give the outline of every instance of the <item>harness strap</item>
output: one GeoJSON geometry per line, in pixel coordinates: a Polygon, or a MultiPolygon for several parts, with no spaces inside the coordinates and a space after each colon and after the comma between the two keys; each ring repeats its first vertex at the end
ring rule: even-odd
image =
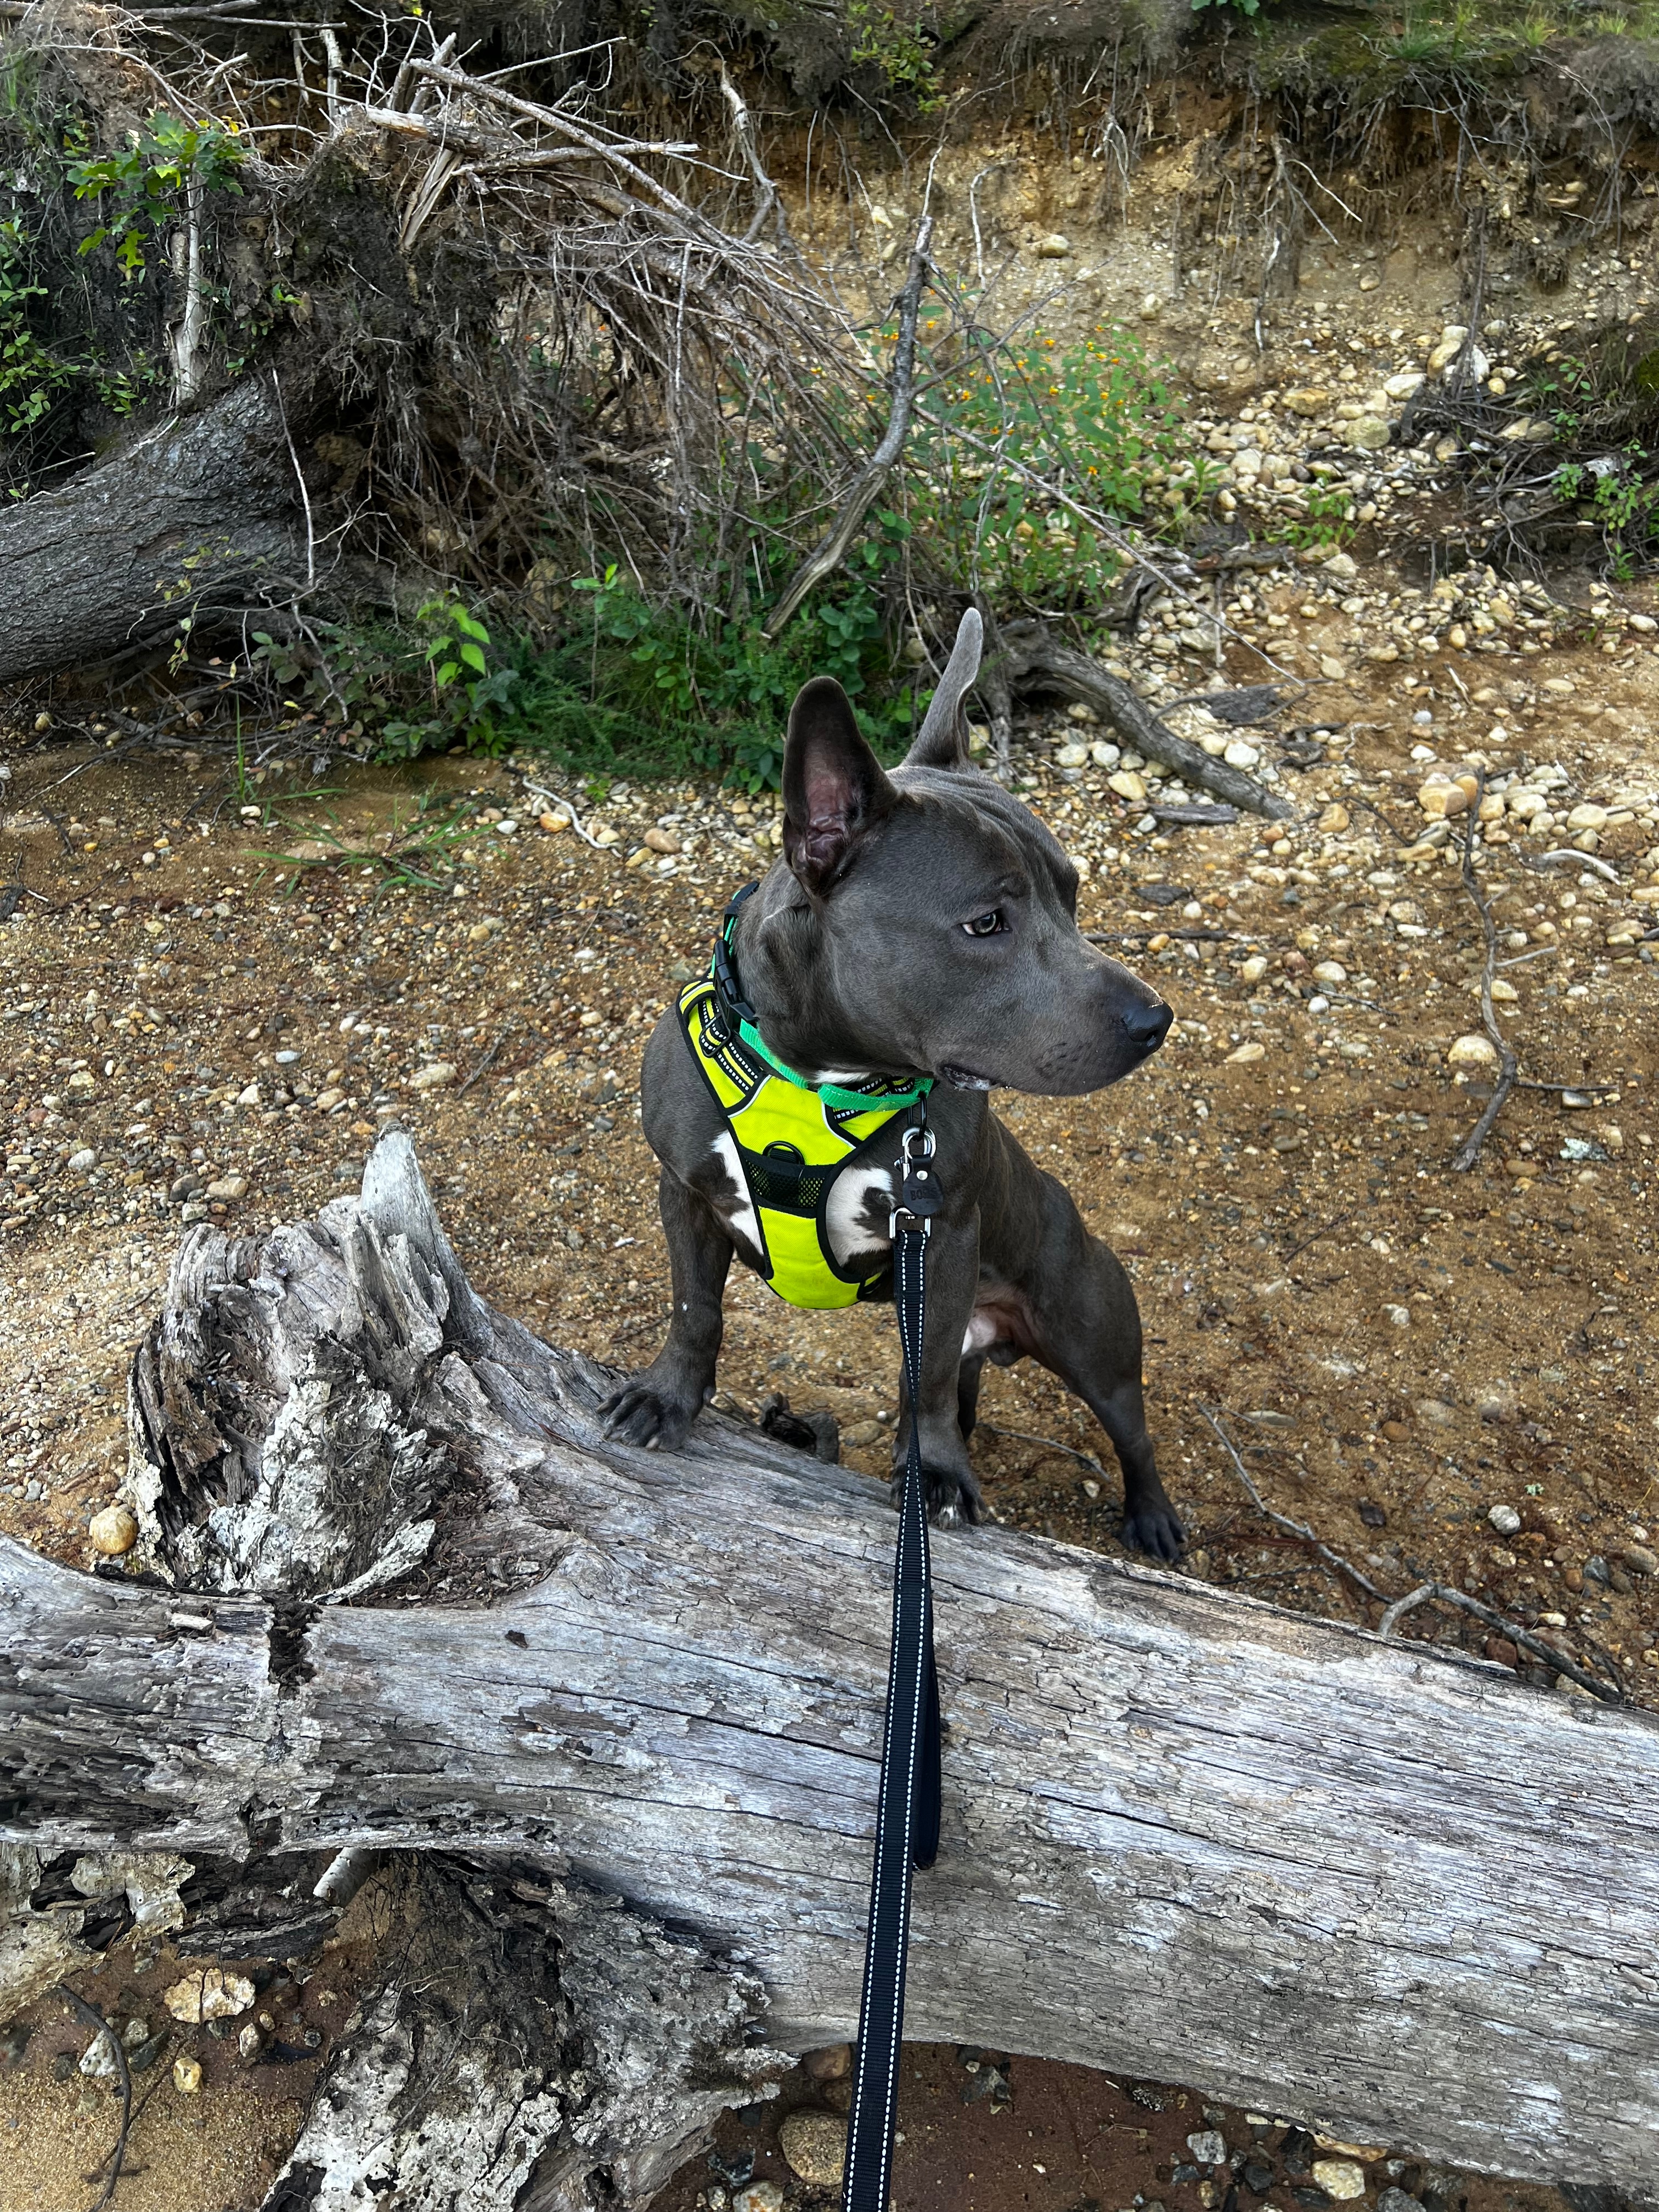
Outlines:
{"type": "Polygon", "coordinates": [[[734,957],[735,922],[743,905],[759,887],[752,882],[737,891],[727,905],[714,940],[711,971],[719,996],[728,1010],[742,1042],[776,1074],[799,1089],[814,1092],[834,1110],[853,1113],[896,1111],[918,1105],[933,1086],[932,1076],[921,1076],[904,1089],[884,1092],[866,1087],[854,1089],[829,1082],[812,1083],[773,1053],[759,1030],[757,1013],[742,993],[734,957]]]}
{"type": "Polygon", "coordinates": [[[937,1853],[941,1817],[940,1720],[933,1644],[927,1514],[919,1438],[921,1358],[926,1316],[926,1249],[931,1215],[939,1200],[924,1169],[919,1182],[911,1153],[910,1132],[925,1128],[925,1108],[919,1100],[908,1120],[902,1185],[893,1221],[894,1291],[909,1404],[909,1425],[895,1569],[892,1635],[868,1933],[853,2098],[849,2116],[843,2188],[844,2212],[887,2212],[902,2036],[912,1872],[932,1865],[937,1853]]]}

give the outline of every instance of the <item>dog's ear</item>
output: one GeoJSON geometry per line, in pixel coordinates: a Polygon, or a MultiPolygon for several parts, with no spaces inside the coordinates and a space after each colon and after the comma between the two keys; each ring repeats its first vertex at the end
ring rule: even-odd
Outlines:
{"type": "Polygon", "coordinates": [[[966,765],[969,751],[965,702],[980,669],[984,631],[979,610],[970,605],[963,614],[947,665],[918,733],[906,757],[905,765],[949,769],[966,765]]]}
{"type": "Polygon", "coordinates": [[[828,889],[858,840],[892,810],[899,796],[859,730],[848,696],[832,678],[815,678],[798,695],[791,713],[781,777],[785,807],[784,846],[787,862],[805,889],[815,895],[828,889]]]}

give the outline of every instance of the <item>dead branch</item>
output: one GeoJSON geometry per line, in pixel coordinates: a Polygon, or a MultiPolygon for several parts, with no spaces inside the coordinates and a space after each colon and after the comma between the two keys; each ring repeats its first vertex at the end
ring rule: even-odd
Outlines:
{"type": "Polygon", "coordinates": [[[776,637],[811,592],[842,563],[866,512],[882,489],[901,455],[908,430],[913,404],[915,336],[921,295],[929,272],[928,252],[933,228],[932,217],[924,216],[917,228],[906,279],[897,301],[899,323],[890,384],[891,398],[888,423],[881,439],[845,499],[836,523],[797,571],[763,624],[763,635],[776,637]]]}
{"type": "Polygon", "coordinates": [[[132,2118],[132,2080],[126,2051],[118,2034],[102,2014],[65,1984],[58,1984],[56,1992],[86,2025],[89,2026],[111,2050],[118,2085],[121,2109],[117,2136],[105,2165],[104,2185],[89,2212],[102,2212],[112,2198],[121,2175],[132,2118]]]}
{"type": "Polygon", "coordinates": [[[1479,833],[1480,806],[1485,792],[1486,769],[1483,765],[1477,772],[1477,791],[1469,806],[1462,845],[1462,880],[1480,917],[1485,948],[1480,984],[1482,1026],[1498,1054],[1500,1073],[1492,1096],[1471,1132],[1452,1161],[1452,1172],[1467,1173],[1474,1167],[1484,1143],[1514,1087],[1519,1073],[1518,1055],[1496,1019],[1492,993],[1498,952],[1496,921],[1473,864],[1479,833]]]}
{"type": "Polygon", "coordinates": [[[1274,821],[1291,818],[1296,811],[1288,801],[1272,793],[1253,778],[1176,735],[1131,687],[1090,656],[1059,643],[1042,621],[1023,619],[1001,625],[1010,684],[1060,694],[1090,704],[1139,751],[1218,798],[1274,821]]]}
{"type": "Polygon", "coordinates": [[[1200,1404],[1198,1410],[1226,1451],[1235,1472],[1258,1510],[1274,1525],[1310,1545],[1316,1553],[1372,1600],[1385,1606],[1388,1601],[1384,1593],[1352,1563],[1325,1543],[1310,1527],[1280,1514],[1267,1504],[1231,1439],[1212,1409],[1200,1404]]]}
{"type": "Polygon", "coordinates": [[[1230,1436],[1210,1407],[1200,1405],[1198,1411],[1224,1448],[1234,1470],[1258,1510],[1278,1528],[1309,1544],[1319,1555],[1384,1609],[1377,1632],[1386,1638],[1391,1636],[1400,1619],[1425,1601],[1440,1601],[1474,1615],[1533,1654],[1547,1668],[1569,1678],[1605,1703],[1623,1704],[1622,1689],[1607,1685],[1506,1615],[1455,1588],[1436,1582],[1424,1583],[1392,1602],[1381,1589],[1348,1560],[1326,1544],[1310,1527],[1277,1512],[1266,1504],[1230,1436]]]}

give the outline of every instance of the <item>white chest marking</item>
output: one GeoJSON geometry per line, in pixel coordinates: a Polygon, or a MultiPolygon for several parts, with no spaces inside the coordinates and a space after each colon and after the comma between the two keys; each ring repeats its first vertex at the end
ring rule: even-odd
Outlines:
{"type": "Polygon", "coordinates": [[[721,1194],[713,1201],[729,1225],[758,1254],[765,1249],[757,1215],[750,1198],[735,1139],[729,1130],[724,1130],[715,1139],[711,1148],[729,1176],[732,1190],[721,1194]]]}
{"type": "Polygon", "coordinates": [[[999,1332],[995,1321],[990,1314],[976,1310],[972,1315],[964,1334],[963,1352],[964,1357],[984,1351],[997,1340],[999,1332]]]}
{"type": "Polygon", "coordinates": [[[854,1255],[885,1252],[890,1241],[884,1230],[872,1231],[862,1218],[870,1200],[876,1198],[884,1214],[891,1208],[893,1189],[890,1170],[872,1163],[845,1168],[832,1185],[826,1210],[826,1225],[831,1250],[839,1265],[850,1266],[854,1255]]]}

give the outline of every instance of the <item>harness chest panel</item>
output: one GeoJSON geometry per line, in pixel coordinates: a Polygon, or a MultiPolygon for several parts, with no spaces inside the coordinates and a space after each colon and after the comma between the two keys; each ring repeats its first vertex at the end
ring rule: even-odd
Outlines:
{"type": "MultiPolygon", "coordinates": [[[[828,1206],[836,1178],[906,1109],[882,1103],[869,1109],[831,1103],[823,1093],[778,1074],[738,1036],[712,977],[686,986],[678,1005],[685,1038],[732,1134],[762,1237],[762,1277],[787,1303],[811,1310],[843,1307],[884,1291],[890,1262],[884,1253],[873,1268],[848,1268],[836,1261],[828,1231],[828,1206]]],[[[885,1097],[882,1078],[871,1078],[866,1087],[878,1100],[885,1097]]]]}

